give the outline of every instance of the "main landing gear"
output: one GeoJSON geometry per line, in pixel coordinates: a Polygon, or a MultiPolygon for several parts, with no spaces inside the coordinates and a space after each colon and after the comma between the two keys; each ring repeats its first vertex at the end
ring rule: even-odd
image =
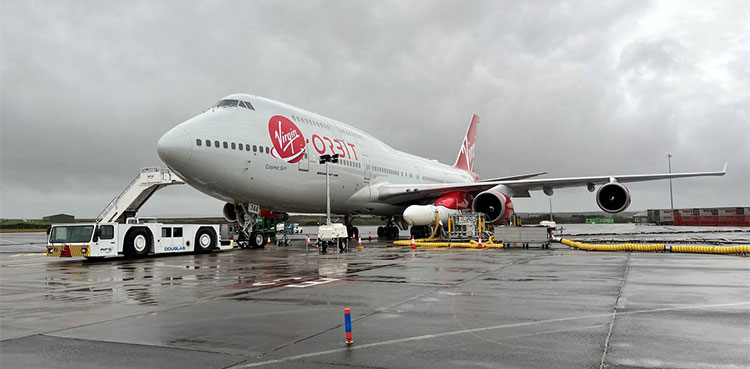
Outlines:
{"type": "Polygon", "coordinates": [[[432,233],[432,227],[428,226],[412,226],[410,229],[410,235],[417,239],[421,238],[425,238],[429,237],[432,233]]]}
{"type": "Polygon", "coordinates": [[[379,238],[397,239],[399,234],[399,228],[392,217],[388,217],[386,226],[381,226],[377,228],[377,234],[379,238]]]}
{"type": "Polygon", "coordinates": [[[358,239],[359,237],[359,231],[358,227],[354,226],[353,227],[352,221],[353,223],[353,217],[349,215],[348,215],[344,217],[344,224],[346,225],[348,238],[351,239],[358,239]]]}

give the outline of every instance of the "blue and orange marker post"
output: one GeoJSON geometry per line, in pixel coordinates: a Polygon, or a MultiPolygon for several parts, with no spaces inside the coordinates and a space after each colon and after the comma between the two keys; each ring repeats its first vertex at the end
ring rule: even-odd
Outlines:
{"type": "Polygon", "coordinates": [[[346,344],[349,345],[353,344],[352,334],[352,330],[351,317],[350,308],[345,308],[345,332],[346,344]]]}

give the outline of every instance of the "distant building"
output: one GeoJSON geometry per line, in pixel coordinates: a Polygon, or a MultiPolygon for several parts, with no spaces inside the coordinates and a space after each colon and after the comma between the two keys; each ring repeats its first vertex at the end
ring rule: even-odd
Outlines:
{"type": "Polygon", "coordinates": [[[674,225],[675,223],[674,211],[670,209],[662,209],[660,210],[654,209],[647,210],[648,223],[653,223],[659,225],[674,225]]]}
{"type": "Polygon", "coordinates": [[[652,209],[648,210],[648,222],[658,224],[672,224],[680,226],[750,226],[750,208],[746,207],[734,207],[732,208],[703,208],[681,209],[675,209],[674,212],[668,209],[663,210],[657,209],[652,209]]]}
{"type": "Polygon", "coordinates": [[[633,215],[633,222],[636,223],[648,223],[648,212],[646,211],[641,211],[643,212],[639,212],[633,215]]]}
{"type": "Polygon", "coordinates": [[[55,214],[57,215],[52,215],[43,217],[43,221],[47,223],[71,223],[75,221],[75,217],[73,215],[65,214],[55,214]]]}

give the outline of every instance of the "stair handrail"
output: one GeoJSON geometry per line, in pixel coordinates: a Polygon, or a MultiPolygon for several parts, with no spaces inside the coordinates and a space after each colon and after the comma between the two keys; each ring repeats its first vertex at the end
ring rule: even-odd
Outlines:
{"type": "Polygon", "coordinates": [[[129,190],[131,189],[140,178],[140,172],[121,193],[110,201],[110,202],[99,215],[96,219],[96,223],[103,221],[104,216],[111,210],[116,207],[118,200],[129,190]]]}

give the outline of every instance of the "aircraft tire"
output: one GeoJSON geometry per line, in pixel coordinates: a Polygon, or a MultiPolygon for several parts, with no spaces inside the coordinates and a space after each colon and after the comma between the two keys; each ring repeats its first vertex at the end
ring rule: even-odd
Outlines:
{"type": "Polygon", "coordinates": [[[377,229],[377,235],[380,239],[381,238],[385,237],[385,228],[383,226],[379,226],[377,229]]]}
{"type": "Polygon", "coordinates": [[[393,226],[389,227],[388,228],[388,236],[393,239],[398,238],[399,230],[397,227],[393,226]]]}

